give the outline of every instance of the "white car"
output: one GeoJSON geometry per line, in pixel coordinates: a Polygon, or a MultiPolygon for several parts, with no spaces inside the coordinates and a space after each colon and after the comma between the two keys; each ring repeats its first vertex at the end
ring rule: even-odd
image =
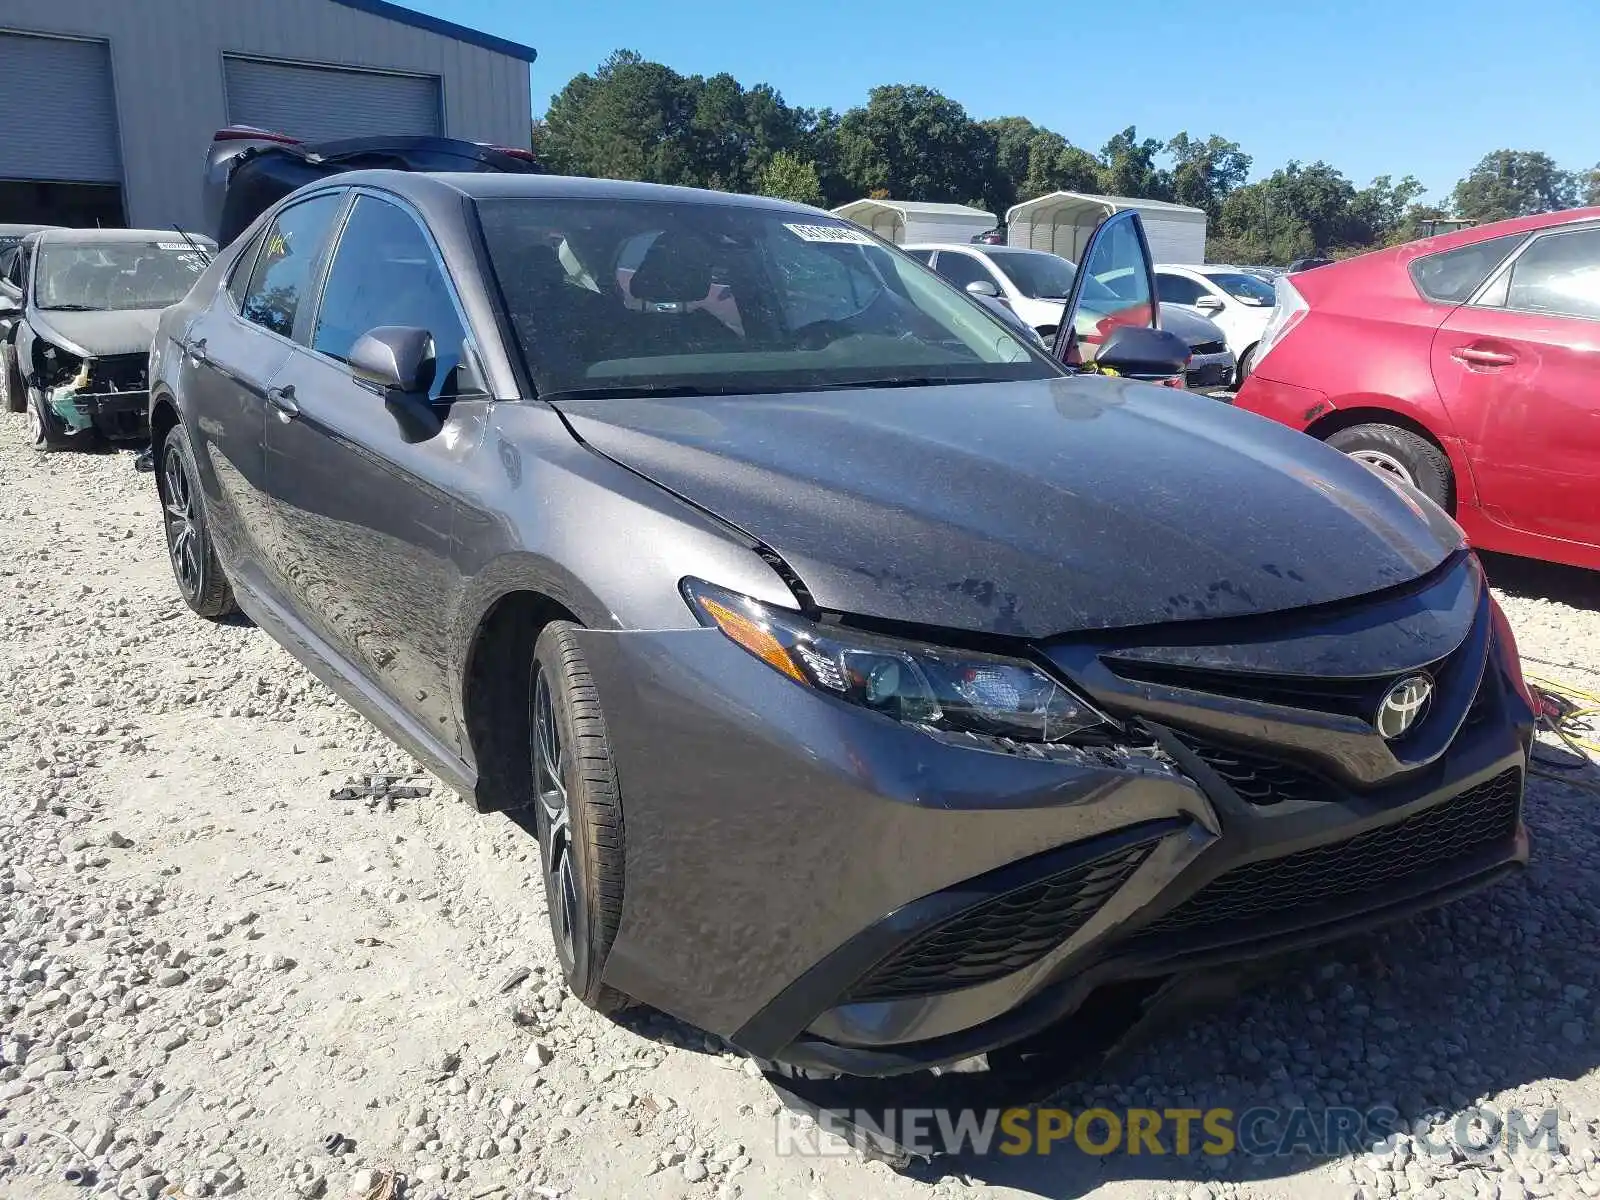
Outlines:
{"type": "MultiPolygon", "coordinates": [[[[1075,265],[1057,254],[1031,249],[981,244],[922,244],[902,245],[904,251],[920,259],[957,286],[1000,301],[1048,342],[1054,335],[1076,274],[1075,265]]],[[[1190,309],[1160,303],[1158,324],[1188,341],[1192,357],[1185,377],[1189,388],[1204,390],[1228,387],[1236,381],[1236,357],[1226,344],[1226,334],[1214,323],[1190,309]]],[[[1109,305],[1134,301],[1129,289],[1110,275],[1096,281],[1102,299],[1109,305]]],[[[1091,319],[1096,307],[1096,298],[1086,293],[1079,317],[1091,319]]],[[[1136,292],[1142,301],[1143,288],[1136,292]]]]}
{"type": "Polygon", "coordinates": [[[1274,286],[1250,270],[1219,264],[1189,265],[1162,264],[1155,267],[1158,293],[1162,302],[1180,305],[1208,317],[1224,331],[1228,346],[1238,359],[1238,375],[1241,382],[1250,372],[1257,345],[1270,319],[1275,303],[1274,286]]]}

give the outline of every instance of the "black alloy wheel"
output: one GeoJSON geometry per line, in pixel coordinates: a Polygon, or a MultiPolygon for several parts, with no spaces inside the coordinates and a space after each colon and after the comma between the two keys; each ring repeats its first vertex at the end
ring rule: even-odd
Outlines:
{"type": "Polygon", "coordinates": [[[199,615],[212,619],[229,614],[236,608],[231,588],[217,560],[207,525],[186,431],[180,425],[171,430],[161,444],[158,492],[163,508],[163,521],[170,562],[181,593],[189,607],[199,615]]]}
{"type": "Polygon", "coordinates": [[[605,963],[621,922],[624,860],[624,833],[620,793],[599,697],[572,623],[557,620],[546,627],[538,639],[531,670],[530,729],[533,796],[542,875],[552,936],[568,987],[585,1004],[603,1013],[626,1007],[630,999],[601,981],[605,963]]]}

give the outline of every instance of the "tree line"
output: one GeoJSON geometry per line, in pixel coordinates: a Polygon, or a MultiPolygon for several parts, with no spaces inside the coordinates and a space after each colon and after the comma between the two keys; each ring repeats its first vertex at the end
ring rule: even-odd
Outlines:
{"type": "Polygon", "coordinates": [[[1253,161],[1238,143],[1213,134],[1201,140],[1183,131],[1168,139],[1144,137],[1131,125],[1093,152],[1020,115],[975,121],[959,103],[925,86],[900,84],[872,88],[865,104],[842,112],[789,105],[769,84],[743,85],[730,74],[688,76],[629,51],[616,51],[596,69],[570,79],[533,127],[534,148],[549,168],[561,173],[663,183],[776,196],[829,208],[862,196],[970,204],[1001,216],[1014,204],[1060,189],[1176,202],[1207,212],[1209,260],[1281,264],[1312,253],[1339,256],[1419,237],[1429,220],[1453,216],[1480,222],[1600,202],[1600,165],[1585,171],[1565,171],[1543,152],[1502,149],[1487,154],[1453,189],[1447,208],[1421,204],[1424,187],[1413,176],[1380,176],[1361,188],[1329,163],[1291,161],[1264,178],[1247,183],[1253,161]]]}

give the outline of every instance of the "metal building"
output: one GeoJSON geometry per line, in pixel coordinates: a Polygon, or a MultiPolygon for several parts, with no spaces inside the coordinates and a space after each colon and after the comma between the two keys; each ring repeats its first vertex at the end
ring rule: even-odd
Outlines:
{"type": "Polygon", "coordinates": [[[391,133],[437,134],[526,149],[531,137],[530,65],[535,50],[380,0],[0,0],[0,222],[199,227],[203,160],[214,130],[231,123],[256,125],[311,139],[391,133]]]}

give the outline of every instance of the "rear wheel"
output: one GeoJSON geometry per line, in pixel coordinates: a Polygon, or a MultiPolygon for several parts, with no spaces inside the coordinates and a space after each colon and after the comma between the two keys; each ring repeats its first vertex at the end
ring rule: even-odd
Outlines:
{"type": "Polygon", "coordinates": [[[1326,439],[1328,445],[1340,450],[1377,473],[1398,479],[1418,489],[1447,511],[1452,507],[1453,475],[1447,458],[1442,450],[1427,439],[1409,430],[1387,424],[1362,424],[1339,430],[1326,439]]]}
{"type": "Polygon", "coordinates": [[[587,663],[570,622],[553,622],[544,629],[536,645],[532,667],[531,751],[540,857],[552,935],[568,986],[587,1006],[609,1013],[627,1006],[627,998],[599,981],[621,920],[624,873],[624,830],[620,795],[605,720],[587,663]]]}
{"type": "Polygon", "coordinates": [[[174,426],[156,448],[158,494],[162,504],[165,533],[174,577],[187,604],[199,615],[212,620],[232,613],[236,607],[231,587],[218,561],[205,517],[198,477],[185,428],[181,424],[174,426]]]}

